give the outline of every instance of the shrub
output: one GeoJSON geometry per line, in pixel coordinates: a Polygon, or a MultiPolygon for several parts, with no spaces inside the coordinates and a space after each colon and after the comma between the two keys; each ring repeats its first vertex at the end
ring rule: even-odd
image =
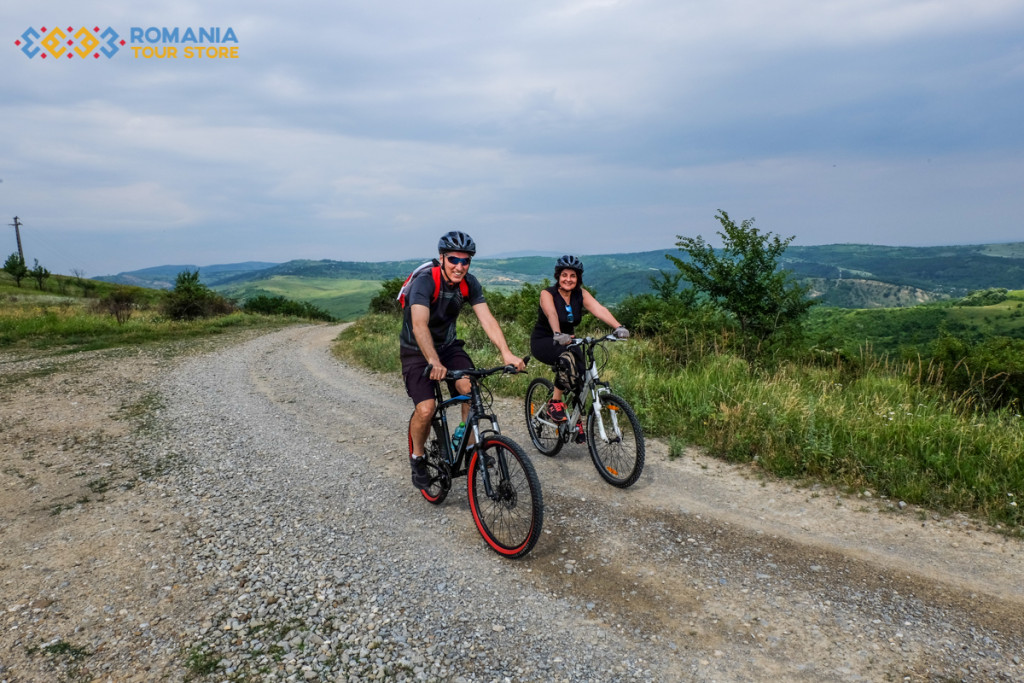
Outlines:
{"type": "Polygon", "coordinates": [[[258,295],[246,301],[242,307],[245,312],[272,315],[282,315],[332,322],[336,319],[330,313],[307,302],[294,301],[281,296],[258,295]]]}
{"type": "Polygon", "coordinates": [[[397,277],[392,279],[386,280],[382,283],[381,290],[370,300],[368,308],[369,313],[396,314],[401,313],[401,307],[397,299],[398,294],[405,278],[397,277]]]}
{"type": "Polygon", "coordinates": [[[114,316],[119,324],[123,324],[129,320],[134,310],[138,304],[138,294],[135,290],[125,287],[118,287],[113,290],[105,297],[98,302],[98,307],[114,316]]]}
{"type": "Polygon", "coordinates": [[[992,337],[976,343],[946,334],[932,344],[933,361],[941,370],[941,385],[966,401],[985,409],[995,409],[1003,407],[1015,407],[1019,410],[1024,404],[1024,340],[1002,337],[992,337]]]}
{"type": "Polygon", "coordinates": [[[485,292],[489,308],[501,324],[515,323],[531,331],[537,319],[541,291],[551,284],[546,278],[540,285],[527,283],[514,292],[507,294],[500,292],[485,292]]]}
{"type": "Polygon", "coordinates": [[[42,291],[44,288],[44,283],[51,275],[50,271],[44,267],[35,258],[33,269],[29,270],[28,275],[37,282],[38,289],[42,291]]]}
{"type": "Polygon", "coordinates": [[[175,320],[190,320],[231,313],[235,310],[234,304],[211,290],[199,281],[199,271],[190,271],[186,270],[177,275],[174,288],[166,293],[163,304],[163,309],[166,315],[175,320]]]}
{"type": "Polygon", "coordinates": [[[972,291],[955,305],[962,306],[987,306],[994,305],[1005,302],[1009,297],[1007,288],[988,288],[990,289],[972,291]]]}

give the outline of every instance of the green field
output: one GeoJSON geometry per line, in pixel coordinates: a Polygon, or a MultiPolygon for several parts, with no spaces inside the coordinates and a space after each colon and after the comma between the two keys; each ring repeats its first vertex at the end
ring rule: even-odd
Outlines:
{"type": "Polygon", "coordinates": [[[954,300],[905,308],[879,309],[850,309],[818,307],[811,310],[806,328],[809,338],[822,346],[830,346],[852,352],[867,345],[876,352],[893,353],[902,349],[921,348],[944,334],[951,334],[968,340],[977,341],[993,337],[1024,339],[1024,289],[1006,292],[1006,301],[982,306],[962,305],[961,300],[954,300]]]}
{"type": "Polygon", "coordinates": [[[307,302],[328,312],[340,320],[351,320],[366,314],[369,301],[380,289],[381,282],[377,280],[363,280],[304,277],[283,275],[260,280],[248,281],[242,283],[215,287],[218,293],[241,302],[256,295],[281,296],[291,300],[307,302]]]}

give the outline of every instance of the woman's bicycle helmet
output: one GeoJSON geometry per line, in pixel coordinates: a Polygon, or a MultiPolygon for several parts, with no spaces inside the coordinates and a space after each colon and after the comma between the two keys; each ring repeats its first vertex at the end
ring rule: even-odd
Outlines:
{"type": "Polygon", "coordinates": [[[578,257],[571,255],[563,255],[558,260],[555,267],[557,271],[567,268],[575,270],[578,274],[582,274],[584,270],[583,264],[578,257]]]}
{"type": "Polygon", "coordinates": [[[578,257],[571,255],[562,255],[557,261],[554,270],[554,277],[557,283],[560,274],[563,270],[568,269],[574,270],[577,274],[578,278],[578,285],[582,287],[582,279],[584,268],[582,262],[578,257]]]}
{"type": "Polygon", "coordinates": [[[472,256],[476,254],[476,246],[474,240],[467,234],[463,232],[454,230],[448,232],[440,238],[438,245],[438,251],[443,254],[449,252],[464,252],[472,256]]]}

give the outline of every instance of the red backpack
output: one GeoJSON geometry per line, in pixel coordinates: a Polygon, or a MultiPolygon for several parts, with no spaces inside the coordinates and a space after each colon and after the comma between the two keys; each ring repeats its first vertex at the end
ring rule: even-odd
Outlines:
{"type": "MultiPolygon", "coordinates": [[[[437,301],[439,295],[441,282],[441,268],[438,259],[432,259],[432,260],[422,264],[414,269],[403,283],[396,298],[399,302],[402,309],[404,309],[406,304],[406,294],[409,283],[423,270],[430,268],[434,286],[431,300],[431,304],[437,301]]],[[[468,285],[465,278],[459,282],[459,289],[464,299],[468,296],[468,285]]]]}

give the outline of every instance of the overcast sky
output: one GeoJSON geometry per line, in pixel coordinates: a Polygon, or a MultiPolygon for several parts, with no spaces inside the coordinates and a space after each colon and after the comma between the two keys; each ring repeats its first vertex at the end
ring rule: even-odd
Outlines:
{"type": "Polygon", "coordinates": [[[1017,0],[353,0],[88,1],[45,0],[39,3],[5,2],[0,10],[5,46],[0,52],[0,259],[16,249],[12,217],[20,216],[25,254],[55,272],[103,275],[158,265],[321,259],[376,261],[430,256],[440,234],[455,227],[471,233],[483,257],[527,250],[584,254],[676,249],[677,235],[700,235],[717,244],[717,209],[802,245],[845,243],[928,245],[1024,241],[1024,2],[1017,0]],[[175,60],[135,56],[130,42],[111,58],[29,58],[16,43],[27,29],[53,28],[111,27],[128,41],[132,27],[233,29],[237,58],[187,59],[180,43],[175,60]]]}

